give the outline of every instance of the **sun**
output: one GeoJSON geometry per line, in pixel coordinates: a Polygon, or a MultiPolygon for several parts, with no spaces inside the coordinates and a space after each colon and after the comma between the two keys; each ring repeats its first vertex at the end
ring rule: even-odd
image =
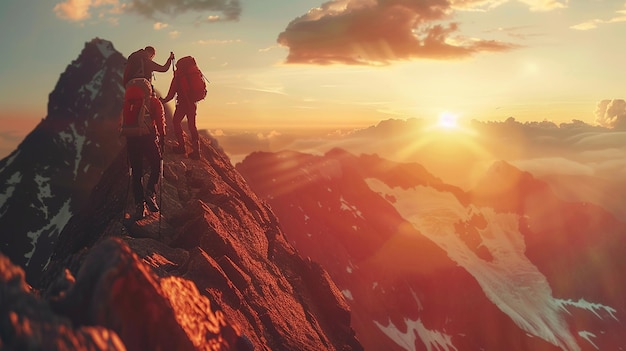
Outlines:
{"type": "Polygon", "coordinates": [[[457,129],[459,127],[458,122],[458,115],[445,111],[440,114],[438,119],[437,126],[442,129],[453,130],[453,129],[457,129]]]}

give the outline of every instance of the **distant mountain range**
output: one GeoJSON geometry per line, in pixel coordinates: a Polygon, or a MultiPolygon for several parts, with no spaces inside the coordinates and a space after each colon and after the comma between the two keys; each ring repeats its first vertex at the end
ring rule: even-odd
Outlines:
{"type": "Polygon", "coordinates": [[[269,203],[278,217],[288,239],[300,253],[322,264],[342,291],[352,310],[353,326],[366,350],[617,350],[626,344],[626,316],[625,239],[626,225],[604,209],[588,203],[563,201],[547,183],[502,161],[494,164],[474,189],[468,192],[446,184],[417,163],[395,163],[373,155],[357,156],[336,148],[321,156],[288,151],[275,153],[254,153],[235,166],[255,192],[269,203]]]}

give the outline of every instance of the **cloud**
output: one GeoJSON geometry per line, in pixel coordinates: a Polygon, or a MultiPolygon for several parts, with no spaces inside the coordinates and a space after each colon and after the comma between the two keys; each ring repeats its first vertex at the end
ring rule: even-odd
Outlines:
{"type": "MultiPolygon", "coordinates": [[[[247,155],[255,151],[277,152],[283,150],[291,150],[316,155],[324,154],[333,148],[341,148],[356,155],[375,154],[391,161],[420,164],[436,177],[467,190],[472,189],[494,163],[502,160],[531,173],[537,178],[546,182],[564,199],[594,203],[602,206],[620,218],[626,218],[626,198],[614,195],[624,192],[626,172],[626,132],[574,120],[568,123],[556,124],[548,121],[536,122],[520,122],[510,118],[504,121],[481,122],[473,121],[466,126],[474,133],[439,133],[431,129],[433,121],[422,119],[389,119],[367,128],[333,132],[307,131],[288,131],[276,130],[282,133],[267,131],[260,134],[249,132],[244,134],[221,131],[213,133],[234,163],[240,161],[247,155]]],[[[619,107],[620,103],[608,100],[604,108],[610,110],[619,107]]]]}
{"type": "Polygon", "coordinates": [[[232,21],[239,19],[241,12],[241,6],[239,0],[131,0],[128,7],[129,11],[133,12],[148,18],[154,18],[158,15],[176,15],[189,12],[193,13],[205,11],[214,11],[221,12],[224,16],[224,20],[232,21]]]}
{"type": "Polygon", "coordinates": [[[92,2],[91,0],[66,0],[65,2],[59,3],[54,6],[53,10],[58,18],[66,19],[72,21],[81,21],[90,18],[91,16],[89,12],[92,2]]]}
{"type": "MultiPolygon", "coordinates": [[[[409,1],[403,0],[331,0],[290,22],[286,28],[277,38],[278,44],[290,48],[286,63],[327,64],[386,65],[394,61],[410,60],[419,58],[436,59],[454,59],[467,57],[478,53],[507,51],[518,47],[517,45],[498,41],[466,38],[458,34],[459,24],[454,22],[448,23],[440,23],[451,18],[453,10],[449,2],[442,0],[409,1]]],[[[471,5],[486,2],[468,1],[456,2],[468,9],[471,5]]]]}
{"type": "Polygon", "coordinates": [[[181,33],[178,31],[173,31],[169,32],[169,37],[173,39],[175,39],[179,37],[181,33]]]}
{"type": "MultiPolygon", "coordinates": [[[[196,13],[206,11],[212,11],[219,12],[224,16],[208,16],[206,22],[221,21],[235,21],[239,19],[241,12],[240,0],[66,0],[55,5],[53,9],[57,17],[66,20],[77,22],[83,21],[92,17],[92,12],[98,12],[98,18],[103,18],[112,15],[118,15],[122,13],[129,13],[136,14],[151,19],[155,19],[159,16],[163,15],[168,16],[173,16],[185,13],[196,13]]],[[[157,28],[155,23],[155,29],[160,29],[165,27],[157,28]]]]}
{"type": "Polygon", "coordinates": [[[195,42],[196,44],[203,45],[222,44],[229,44],[236,43],[240,43],[241,41],[240,39],[220,40],[214,39],[210,39],[208,40],[199,40],[195,42]]]}
{"type": "Polygon", "coordinates": [[[169,26],[167,23],[157,22],[155,24],[154,22],[153,28],[156,30],[160,30],[165,28],[169,26]]]}
{"type": "Polygon", "coordinates": [[[625,4],[621,10],[616,11],[616,15],[609,19],[593,19],[574,25],[569,28],[583,31],[594,29],[601,25],[622,22],[626,22],[626,6],[625,4]]]}
{"type": "Polygon", "coordinates": [[[270,152],[282,150],[286,148],[294,142],[299,136],[282,133],[275,130],[271,130],[262,132],[230,132],[220,129],[210,131],[211,135],[217,139],[222,147],[227,150],[232,163],[234,164],[240,161],[248,154],[255,151],[265,151],[270,152]]]}
{"type": "Polygon", "coordinates": [[[104,18],[108,15],[116,15],[122,12],[125,6],[124,4],[120,4],[118,0],[68,0],[56,4],[53,9],[57,17],[63,19],[75,22],[80,22],[92,17],[91,11],[96,9],[100,11],[97,17],[105,20],[113,24],[117,23],[116,18],[104,18]]]}
{"type": "Polygon", "coordinates": [[[521,2],[529,6],[531,11],[537,11],[541,12],[554,10],[557,9],[566,8],[569,1],[567,0],[562,1],[552,0],[518,0],[521,2]]]}
{"type": "MultiPolygon", "coordinates": [[[[511,1],[509,0],[451,0],[451,6],[456,9],[475,11],[487,11],[511,1]]],[[[551,11],[553,10],[567,7],[569,0],[517,0],[529,6],[530,11],[539,12],[551,11]]]]}
{"type": "Polygon", "coordinates": [[[258,49],[258,52],[268,52],[272,50],[278,49],[281,47],[278,45],[274,45],[264,48],[258,49]]]}
{"type": "Polygon", "coordinates": [[[591,176],[595,173],[592,167],[561,157],[549,157],[543,158],[538,158],[511,162],[512,164],[518,168],[529,172],[538,177],[549,175],[556,173],[563,175],[580,175],[591,176]]]}
{"type": "MultiPolygon", "coordinates": [[[[412,118],[406,119],[388,119],[365,129],[345,130],[331,133],[304,135],[277,130],[283,134],[265,138],[268,134],[228,135],[228,147],[224,145],[226,151],[240,159],[256,150],[275,151],[286,149],[316,154],[323,153],[337,146],[357,154],[377,154],[385,158],[400,162],[417,162],[423,165],[437,176],[453,184],[465,187],[470,186],[494,160],[505,160],[545,174],[589,175],[593,174],[608,177],[623,164],[623,152],[626,148],[626,133],[576,120],[558,125],[548,121],[520,123],[511,117],[505,121],[464,123],[469,133],[449,133],[432,131],[433,121],[412,118]]],[[[221,144],[224,137],[218,137],[221,144]]]]}
{"type": "Polygon", "coordinates": [[[603,100],[598,103],[595,112],[596,118],[596,122],[602,126],[609,128],[617,128],[621,129],[626,127],[626,101],[622,99],[614,99],[612,100],[603,100]]]}

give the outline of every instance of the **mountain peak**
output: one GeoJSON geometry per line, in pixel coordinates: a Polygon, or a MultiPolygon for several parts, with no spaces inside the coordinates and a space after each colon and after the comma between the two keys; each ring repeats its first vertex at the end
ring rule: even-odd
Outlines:
{"type": "Polygon", "coordinates": [[[95,46],[99,51],[105,60],[111,56],[119,52],[115,49],[112,42],[97,37],[86,43],[85,47],[91,46],[95,46]]]}
{"type": "MultiPolygon", "coordinates": [[[[172,152],[176,140],[166,137],[163,158],[164,171],[159,190],[160,212],[137,222],[128,221],[125,214],[134,207],[129,186],[129,172],[124,139],[119,137],[118,120],[123,100],[121,81],[125,59],[108,41],[97,38],[87,43],[77,59],[68,66],[50,95],[48,116],[27,137],[15,153],[0,163],[0,229],[0,277],[22,276],[36,291],[20,281],[16,288],[14,279],[0,280],[0,291],[12,291],[10,301],[21,301],[11,310],[0,311],[0,319],[10,321],[3,330],[0,344],[16,350],[27,344],[36,348],[59,343],[70,343],[72,349],[147,350],[160,348],[184,350],[199,350],[215,346],[223,350],[248,350],[254,348],[272,350],[363,350],[350,326],[350,312],[340,292],[319,264],[302,258],[286,240],[271,209],[252,192],[215,140],[205,133],[200,136],[201,160],[192,160],[172,152]],[[104,340],[106,345],[95,345],[94,340],[104,340]],[[25,323],[31,327],[22,333],[25,323]]],[[[166,110],[166,118],[171,126],[171,110],[166,110]]]]}

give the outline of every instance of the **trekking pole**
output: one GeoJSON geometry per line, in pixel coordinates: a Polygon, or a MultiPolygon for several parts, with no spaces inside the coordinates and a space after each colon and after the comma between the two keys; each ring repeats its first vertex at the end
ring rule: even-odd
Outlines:
{"type": "Polygon", "coordinates": [[[161,158],[161,169],[159,183],[159,238],[161,238],[161,223],[163,207],[162,202],[162,189],[163,183],[162,185],[163,177],[163,158],[161,158]]]}
{"type": "Polygon", "coordinates": [[[171,53],[173,58],[172,61],[172,67],[173,73],[176,69],[176,60],[174,55],[172,51],[171,53]]]}
{"type": "MultiPolygon", "coordinates": [[[[124,196],[124,208],[122,212],[122,219],[126,221],[126,210],[128,206],[128,199],[131,185],[132,181],[132,168],[130,165],[130,161],[127,153],[128,178],[126,190],[124,196]]],[[[132,213],[128,216],[132,217],[132,213]]]]}

